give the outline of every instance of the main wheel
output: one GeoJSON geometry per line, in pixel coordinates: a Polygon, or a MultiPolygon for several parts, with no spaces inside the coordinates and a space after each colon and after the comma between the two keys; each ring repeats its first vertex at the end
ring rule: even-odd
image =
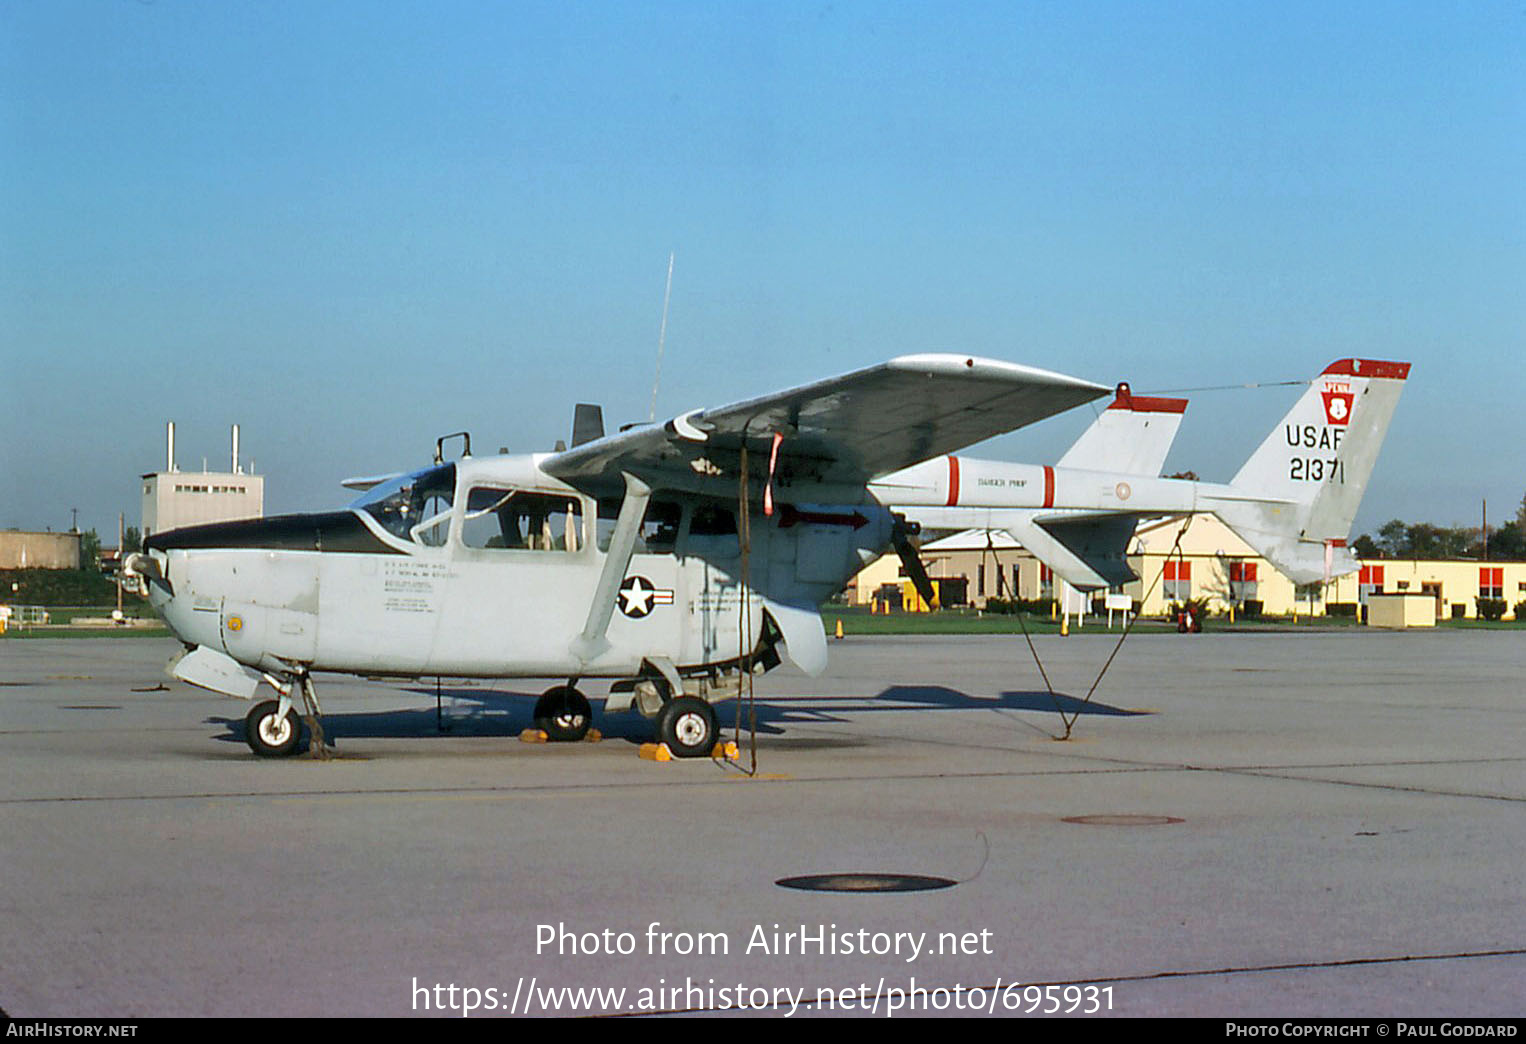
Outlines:
{"type": "Polygon", "coordinates": [[[295,710],[289,709],[284,717],[278,716],[279,701],[269,700],[257,704],[246,717],[246,742],[255,754],[267,757],[280,757],[292,755],[300,744],[300,726],[295,710]]]}
{"type": "Polygon", "coordinates": [[[707,701],[691,696],[679,696],[667,702],[658,714],[656,723],[658,736],[676,757],[699,757],[711,755],[718,731],[714,708],[707,701]]]}
{"type": "Polygon", "coordinates": [[[584,695],[573,687],[564,685],[550,688],[538,699],[534,712],[535,726],[543,731],[551,741],[574,742],[582,740],[589,730],[592,718],[591,705],[584,695]]]}

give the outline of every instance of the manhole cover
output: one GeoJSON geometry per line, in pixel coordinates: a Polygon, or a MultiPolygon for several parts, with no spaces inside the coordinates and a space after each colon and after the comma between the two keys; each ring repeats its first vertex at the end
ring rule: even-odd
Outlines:
{"type": "Polygon", "coordinates": [[[1180,818],[1162,815],[1132,814],[1101,814],[1091,815],[1063,817],[1063,822],[1087,825],[1130,826],[1152,826],[1178,824],[1185,821],[1180,818]]]}
{"type": "Polygon", "coordinates": [[[941,889],[951,887],[959,882],[943,877],[919,875],[880,873],[840,873],[789,877],[775,881],[779,886],[800,890],[846,893],[885,892],[902,892],[941,889]]]}

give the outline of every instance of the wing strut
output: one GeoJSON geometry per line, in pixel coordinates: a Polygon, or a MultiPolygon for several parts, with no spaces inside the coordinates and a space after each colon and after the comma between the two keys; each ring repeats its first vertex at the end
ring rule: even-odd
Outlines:
{"type": "Polygon", "coordinates": [[[651,487],[628,472],[623,472],[626,489],[605,561],[583,630],[570,646],[570,651],[586,665],[609,648],[606,635],[619,591],[619,586],[629,565],[652,491],[651,487]]]}

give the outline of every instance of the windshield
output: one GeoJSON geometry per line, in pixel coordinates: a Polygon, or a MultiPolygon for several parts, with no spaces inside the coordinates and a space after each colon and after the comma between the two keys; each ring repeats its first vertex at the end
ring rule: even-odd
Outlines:
{"type": "Polygon", "coordinates": [[[444,544],[448,528],[456,480],[456,464],[450,463],[405,475],[380,484],[352,503],[350,507],[370,513],[384,529],[403,539],[413,540],[428,546],[440,546],[444,544]]]}

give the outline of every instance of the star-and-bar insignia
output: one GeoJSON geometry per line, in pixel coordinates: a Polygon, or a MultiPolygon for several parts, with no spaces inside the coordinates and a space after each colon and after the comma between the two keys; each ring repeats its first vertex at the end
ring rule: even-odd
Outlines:
{"type": "Polygon", "coordinates": [[[620,585],[619,592],[620,611],[629,618],[639,619],[649,615],[656,605],[671,605],[674,601],[674,591],[670,589],[658,589],[645,577],[637,575],[629,577],[620,585]]]}

